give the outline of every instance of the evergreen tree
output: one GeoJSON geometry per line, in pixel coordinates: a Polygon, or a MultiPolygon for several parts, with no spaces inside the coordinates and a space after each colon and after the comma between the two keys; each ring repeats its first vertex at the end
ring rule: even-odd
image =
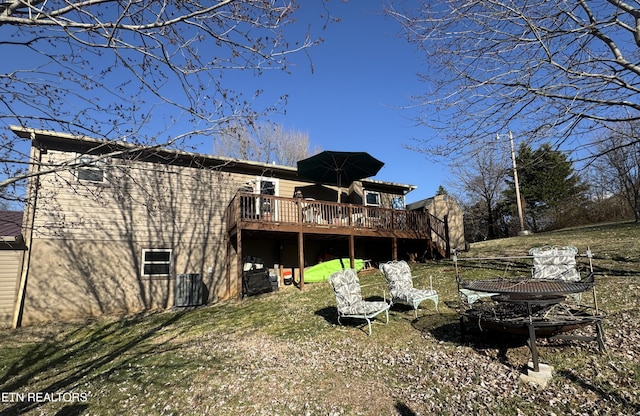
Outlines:
{"type": "MultiPolygon", "coordinates": [[[[586,187],[575,171],[572,163],[563,152],[553,149],[549,143],[544,144],[534,152],[529,145],[522,143],[520,147],[516,158],[521,196],[527,222],[533,231],[538,231],[551,228],[562,218],[572,204],[582,204],[586,187]]],[[[512,211],[516,212],[515,190],[513,178],[513,171],[510,175],[511,179],[507,181],[509,187],[503,194],[507,203],[512,207],[512,211]]]]}

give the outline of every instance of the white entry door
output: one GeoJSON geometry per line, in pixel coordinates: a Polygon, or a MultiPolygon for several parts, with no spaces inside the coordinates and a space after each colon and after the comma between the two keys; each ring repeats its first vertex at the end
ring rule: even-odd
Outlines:
{"type": "MultiPolygon", "coordinates": [[[[257,193],[262,195],[279,196],[279,179],[266,177],[256,177],[257,190],[256,188],[257,193]]],[[[258,213],[259,212],[264,218],[270,217],[277,221],[278,213],[277,201],[270,198],[259,198],[256,199],[258,213]]]]}

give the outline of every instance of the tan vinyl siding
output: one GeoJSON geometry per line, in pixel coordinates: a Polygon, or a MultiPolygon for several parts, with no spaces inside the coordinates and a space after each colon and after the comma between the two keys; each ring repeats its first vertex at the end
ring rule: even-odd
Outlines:
{"type": "MultiPolygon", "coordinates": [[[[211,301],[235,296],[237,288],[235,279],[227,286],[225,261],[227,242],[224,214],[227,205],[239,187],[254,176],[228,173],[211,170],[133,161],[112,160],[108,166],[107,184],[78,183],[72,170],[42,177],[39,198],[37,202],[29,279],[29,295],[25,305],[24,323],[106,314],[135,312],[139,310],[172,307],[175,275],[182,273],[201,273],[211,301]],[[142,249],[172,249],[171,276],[162,278],[142,277],[142,249]]],[[[68,158],[64,152],[48,151],[47,159],[68,158]]]]}
{"type": "Polygon", "coordinates": [[[21,268],[22,260],[24,252],[17,250],[0,250],[0,326],[2,327],[11,325],[13,315],[15,307],[17,288],[21,268]]]}
{"type": "Polygon", "coordinates": [[[237,296],[236,285],[231,285],[232,293],[227,293],[225,263],[218,260],[224,257],[225,245],[213,240],[204,245],[188,241],[176,243],[172,251],[171,278],[149,278],[141,276],[139,272],[142,250],[149,247],[148,243],[55,239],[39,239],[32,242],[31,257],[40,261],[32,261],[29,276],[29,293],[25,301],[23,324],[28,325],[37,322],[64,320],[92,316],[134,313],[144,310],[173,307],[174,303],[175,275],[182,273],[201,273],[212,301],[237,296]]]}
{"type": "Polygon", "coordinates": [[[304,183],[287,180],[280,180],[280,185],[279,196],[285,197],[289,197],[290,198],[294,196],[295,188],[298,187],[308,185],[307,183],[304,183]]]}
{"type": "MultiPolygon", "coordinates": [[[[221,228],[225,208],[232,195],[245,179],[241,174],[234,178],[231,174],[208,170],[131,161],[113,160],[108,166],[107,182],[99,184],[77,182],[74,172],[69,171],[43,177],[34,232],[34,237],[65,238],[100,240],[142,240],[162,242],[174,237],[183,229],[198,223],[201,227],[194,232],[208,234],[221,228]]],[[[69,157],[60,152],[49,151],[48,158],[62,158],[69,157]]]]}
{"type": "MultiPolygon", "coordinates": [[[[79,181],[74,170],[43,176],[40,180],[40,192],[36,207],[29,279],[29,295],[25,303],[23,323],[122,313],[173,306],[175,278],[179,273],[201,273],[211,301],[236,297],[238,290],[235,254],[232,249],[229,274],[231,281],[227,281],[227,237],[224,214],[227,206],[239,188],[249,181],[256,181],[258,175],[224,172],[218,170],[112,158],[105,165],[105,181],[101,183],[79,181]],[[173,253],[170,277],[149,277],[142,274],[142,254],[144,249],[169,249],[173,253]]],[[[300,182],[278,179],[280,196],[291,196],[300,182]]],[[[50,149],[44,157],[50,162],[66,160],[77,155],[50,149]]]]}

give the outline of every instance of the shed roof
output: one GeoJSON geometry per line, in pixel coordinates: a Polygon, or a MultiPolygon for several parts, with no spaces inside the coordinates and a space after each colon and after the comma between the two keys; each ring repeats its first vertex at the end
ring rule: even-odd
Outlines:
{"type": "Polygon", "coordinates": [[[424,199],[408,204],[407,203],[406,209],[409,210],[418,210],[423,209],[427,207],[432,204],[435,198],[436,197],[432,197],[424,199]]]}
{"type": "Polygon", "coordinates": [[[21,230],[22,226],[23,212],[21,211],[0,211],[0,237],[16,237],[22,234],[21,230]]]}

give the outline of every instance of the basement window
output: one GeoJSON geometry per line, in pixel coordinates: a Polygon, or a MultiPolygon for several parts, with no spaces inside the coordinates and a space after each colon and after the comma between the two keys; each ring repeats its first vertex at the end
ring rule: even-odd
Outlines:
{"type": "Polygon", "coordinates": [[[152,278],[161,277],[171,277],[171,269],[172,251],[169,249],[143,249],[142,254],[142,277],[152,278]]]}

